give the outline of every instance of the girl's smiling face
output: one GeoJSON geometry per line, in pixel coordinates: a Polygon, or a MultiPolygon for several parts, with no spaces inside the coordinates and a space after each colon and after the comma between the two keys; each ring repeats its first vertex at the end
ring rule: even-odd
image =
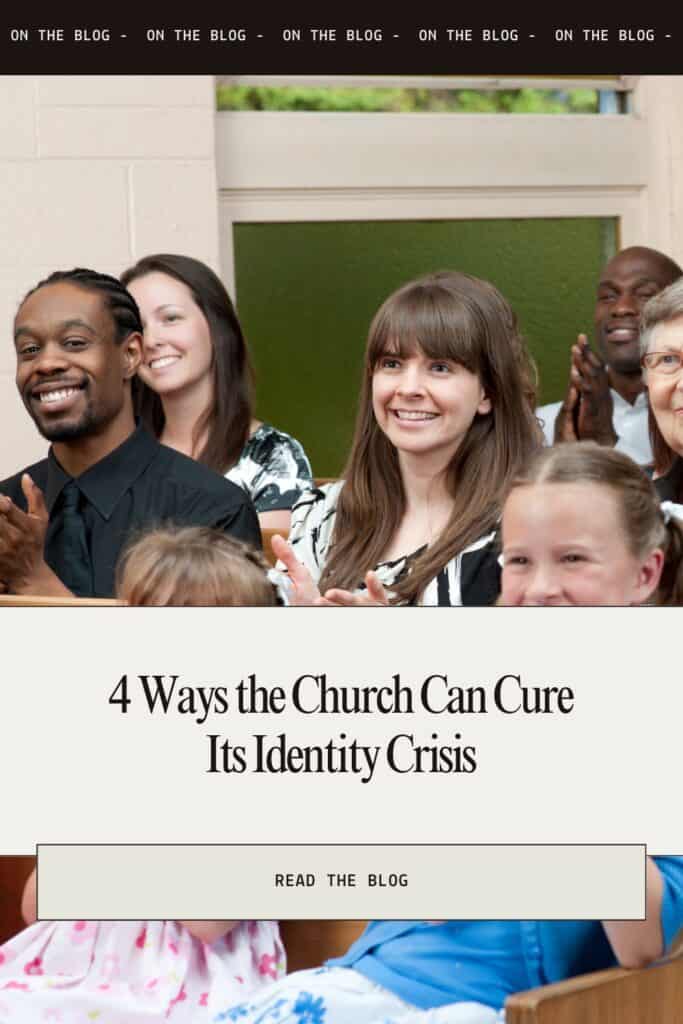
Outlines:
{"type": "Polygon", "coordinates": [[[662,551],[657,549],[643,557],[636,557],[631,550],[624,529],[616,494],[609,486],[591,482],[526,484],[513,488],[505,504],[502,523],[503,543],[502,605],[635,605],[645,603],[657,588],[663,561],[662,551]]]}
{"type": "Polygon", "coordinates": [[[145,384],[162,396],[194,388],[211,386],[210,372],[213,360],[213,349],[209,327],[205,315],[196,303],[190,289],[182,282],[162,272],[154,271],[132,280],[127,287],[139,306],[144,329],[143,362],[138,372],[145,384]]]}

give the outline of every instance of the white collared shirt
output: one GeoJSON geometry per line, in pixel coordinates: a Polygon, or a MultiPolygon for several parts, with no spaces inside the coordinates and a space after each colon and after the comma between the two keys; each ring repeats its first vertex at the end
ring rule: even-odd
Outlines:
{"type": "MultiPolygon", "coordinates": [[[[613,426],[618,438],[615,449],[624,453],[641,465],[649,465],[653,459],[648,430],[648,404],[646,391],[639,393],[633,406],[617,392],[610,388],[613,404],[613,426]]],[[[539,407],[536,411],[537,418],[541,421],[546,445],[552,446],[554,438],[554,427],[562,402],[556,402],[539,407]]]]}

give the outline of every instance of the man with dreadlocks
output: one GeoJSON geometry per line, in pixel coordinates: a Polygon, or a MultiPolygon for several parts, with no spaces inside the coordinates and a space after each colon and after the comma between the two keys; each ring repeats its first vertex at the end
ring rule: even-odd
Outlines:
{"type": "Polygon", "coordinates": [[[21,398],[41,434],[52,443],[47,458],[0,483],[0,585],[9,593],[55,596],[112,597],[115,566],[127,536],[148,524],[167,522],[212,526],[259,546],[260,538],[256,513],[241,489],[188,457],[161,445],[134,421],[132,382],[141,358],[142,326],[135,300],[115,278],[81,268],[53,273],[29,292],[19,307],[13,328],[17,363],[16,382],[21,398]]]}

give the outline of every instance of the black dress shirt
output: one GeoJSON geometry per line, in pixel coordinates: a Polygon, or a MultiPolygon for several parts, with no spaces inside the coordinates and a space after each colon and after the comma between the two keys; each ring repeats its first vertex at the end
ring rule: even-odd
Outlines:
{"type": "MultiPolygon", "coordinates": [[[[122,549],[130,536],[143,529],[168,524],[209,526],[220,529],[257,547],[261,546],[258,520],[251,501],[240,488],[198,462],[159,443],[143,427],[139,426],[124,443],[75,479],[82,496],[81,509],[89,552],[92,593],[86,596],[113,597],[116,565],[122,549]]],[[[26,503],[21,487],[21,476],[26,471],[44,494],[50,519],[45,542],[45,561],[60,578],[63,555],[61,543],[62,490],[71,479],[58,462],[51,447],[48,457],[0,483],[0,492],[10,497],[17,506],[26,511],[26,503]]]]}

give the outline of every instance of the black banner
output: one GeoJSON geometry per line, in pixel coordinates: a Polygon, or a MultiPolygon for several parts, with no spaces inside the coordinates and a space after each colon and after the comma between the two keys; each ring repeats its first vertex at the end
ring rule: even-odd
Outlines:
{"type": "Polygon", "coordinates": [[[683,32],[663,11],[653,19],[613,21],[577,20],[570,9],[550,21],[515,12],[505,21],[462,14],[454,4],[450,15],[433,14],[356,19],[342,9],[319,17],[272,16],[262,10],[244,16],[243,11],[226,9],[215,15],[189,14],[181,25],[168,20],[168,8],[160,21],[145,13],[135,20],[103,7],[103,16],[78,22],[58,8],[51,22],[44,22],[32,11],[0,27],[0,61],[4,73],[35,74],[152,74],[205,73],[223,74],[388,75],[595,75],[680,73],[683,32]]]}

